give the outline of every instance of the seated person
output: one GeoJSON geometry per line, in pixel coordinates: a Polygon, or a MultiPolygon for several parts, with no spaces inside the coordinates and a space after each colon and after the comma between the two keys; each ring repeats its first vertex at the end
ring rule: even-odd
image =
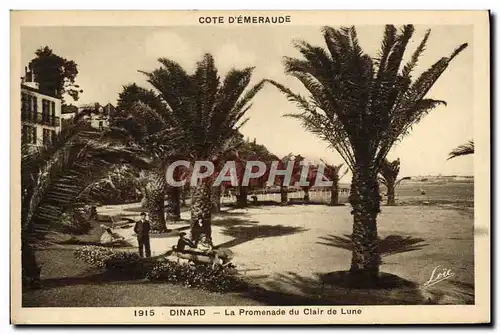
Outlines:
{"type": "Polygon", "coordinates": [[[102,227],[104,230],[103,234],[101,235],[100,242],[103,244],[107,244],[112,243],[116,241],[120,241],[124,240],[124,237],[118,234],[113,232],[111,228],[105,225],[101,225],[101,229],[102,227]]]}
{"type": "Polygon", "coordinates": [[[200,238],[196,245],[196,249],[195,250],[201,253],[207,254],[212,253],[213,249],[213,248],[206,235],[201,233],[200,238]]]}
{"type": "Polygon", "coordinates": [[[182,253],[187,253],[195,255],[207,255],[211,254],[213,249],[205,234],[200,234],[200,240],[194,244],[193,241],[186,237],[186,233],[180,233],[180,237],[176,246],[173,246],[173,250],[182,253]]]}
{"type": "Polygon", "coordinates": [[[196,248],[196,246],[190,239],[186,237],[186,233],[185,232],[181,232],[179,235],[179,239],[177,245],[175,246],[175,250],[179,252],[185,252],[190,249],[186,249],[186,245],[187,246],[192,249],[196,248]]]}

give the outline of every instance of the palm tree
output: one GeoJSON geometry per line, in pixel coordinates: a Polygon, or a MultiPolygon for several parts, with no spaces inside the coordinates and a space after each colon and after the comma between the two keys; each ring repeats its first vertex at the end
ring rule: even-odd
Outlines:
{"type": "MultiPolygon", "coordinates": [[[[304,193],[303,200],[306,204],[310,201],[310,196],[309,192],[310,190],[313,186],[317,177],[318,173],[318,166],[310,164],[309,163],[307,171],[307,175],[305,177],[305,181],[306,179],[308,185],[300,186],[304,193]]],[[[305,167],[307,166],[303,165],[302,168],[298,170],[298,174],[294,175],[295,177],[293,178],[297,181],[300,180],[302,174],[305,167]]]]}
{"type": "Polygon", "coordinates": [[[175,208],[181,206],[169,203],[170,201],[180,200],[180,196],[175,197],[175,190],[169,192],[169,188],[166,181],[166,168],[170,162],[176,159],[176,152],[181,149],[178,143],[175,147],[172,143],[177,137],[171,122],[169,111],[161,99],[154,91],[144,89],[133,84],[125,87],[119,98],[118,107],[119,111],[111,120],[107,136],[121,139],[126,145],[140,150],[141,154],[154,162],[148,170],[143,170],[141,174],[141,187],[143,194],[143,206],[148,211],[152,230],[160,232],[166,231],[165,211],[165,193],[169,195],[167,199],[169,202],[168,208],[175,208]]]}
{"type": "MultiPolygon", "coordinates": [[[[257,143],[255,139],[251,141],[247,138],[246,140],[242,140],[235,148],[233,158],[236,163],[236,168],[238,185],[237,190],[237,207],[246,207],[248,203],[247,200],[249,189],[264,188],[269,175],[269,167],[272,161],[276,161],[279,159],[273,154],[263,145],[257,143]],[[247,162],[250,161],[259,161],[266,164],[266,172],[259,178],[254,178],[249,180],[249,184],[245,186],[242,185],[244,175],[247,162]]],[[[254,167],[252,172],[256,172],[258,168],[254,167]]]]}
{"type": "Polygon", "coordinates": [[[440,59],[416,79],[412,81],[412,73],[425,47],[431,31],[427,32],[408,62],[402,66],[403,55],[414,32],[413,25],[406,25],[399,31],[394,25],[386,25],[379,55],[375,59],[364,53],[359,44],[355,27],[344,27],[340,28],[324,27],[322,31],[327,49],[299,41],[295,46],[301,54],[301,58],[285,57],[286,72],[300,81],[309,93],[309,98],[296,94],[278,82],[270,81],[301,109],[301,113],[289,115],[300,120],[305,128],[327,141],[342,157],[353,174],[349,199],[354,219],[352,236],[353,246],[350,274],[353,280],[369,283],[377,281],[379,271],[380,257],[377,251],[377,228],[376,219],[380,209],[380,197],[377,176],[381,163],[395,142],[409,133],[412,126],[431,110],[446,102],[425,97],[427,93],[455,57],[466,48],[468,44],[462,44],[448,56],[440,59]]]}
{"type": "Polygon", "coordinates": [[[408,180],[412,178],[408,177],[404,177],[397,180],[400,170],[400,160],[399,158],[391,162],[385,157],[380,167],[380,172],[379,182],[386,186],[387,190],[387,205],[391,206],[396,205],[395,198],[395,187],[399,185],[403,180],[408,180]]]}
{"type": "Polygon", "coordinates": [[[331,193],[329,206],[335,206],[339,205],[339,180],[346,175],[348,171],[346,168],[342,174],[340,172],[343,165],[342,163],[337,165],[331,164],[327,164],[325,161],[321,160],[325,167],[325,174],[326,178],[332,182],[332,186],[330,188],[331,193]]]}
{"type": "Polygon", "coordinates": [[[118,165],[112,166],[106,177],[101,180],[99,180],[93,185],[100,187],[106,191],[97,198],[99,202],[104,203],[111,201],[110,203],[115,203],[117,200],[120,205],[124,201],[137,199],[138,195],[138,190],[140,194],[143,187],[140,174],[134,167],[127,164],[118,165]]]}
{"type": "MultiPolygon", "coordinates": [[[[222,81],[214,64],[214,58],[209,54],[205,54],[202,60],[197,63],[196,68],[193,74],[188,74],[177,62],[164,58],[159,59],[161,67],[150,72],[140,71],[147,76],[149,82],[155,89],[164,106],[168,111],[168,124],[172,125],[180,139],[173,145],[183,147],[177,150],[191,160],[216,161],[222,154],[225,143],[236,134],[241,126],[246,122],[242,118],[250,108],[253,97],[259,92],[263,85],[263,80],[247,90],[252,77],[253,67],[249,67],[241,70],[231,69],[222,81]]],[[[210,237],[211,233],[211,197],[213,177],[201,179],[196,185],[192,185],[192,193],[191,212],[192,228],[198,226],[195,234],[203,232],[210,237]]]]}
{"type": "MultiPolygon", "coordinates": [[[[228,161],[232,161],[238,163],[242,162],[239,157],[238,151],[243,144],[243,135],[238,131],[235,135],[227,140],[223,145],[222,150],[221,148],[222,153],[214,161],[214,178],[217,178],[222,171],[224,164],[228,161]]],[[[220,213],[222,202],[221,204],[222,195],[224,191],[226,185],[223,181],[222,184],[214,184],[212,188],[211,196],[212,206],[212,213],[220,213]]]]}
{"type": "Polygon", "coordinates": [[[470,139],[467,143],[459,146],[450,152],[447,160],[461,156],[467,155],[474,154],[474,141],[470,139]]]}
{"type": "Polygon", "coordinates": [[[93,201],[97,194],[101,193],[103,189],[97,181],[107,177],[111,169],[118,164],[131,163],[138,166],[148,167],[148,163],[137,156],[137,152],[118,143],[103,140],[102,133],[91,127],[77,116],[74,120],[68,121],[65,127],[54,139],[49,146],[38,148],[28,147],[23,142],[21,158],[21,201],[22,205],[21,222],[22,256],[22,271],[23,283],[29,284],[39,282],[40,278],[40,270],[35,257],[35,249],[46,242],[45,237],[49,231],[56,230],[61,227],[61,221],[66,211],[80,207],[86,203],[93,201]]]}
{"type": "Polygon", "coordinates": [[[289,184],[285,182],[286,180],[284,176],[277,176],[276,181],[280,188],[280,199],[281,205],[285,206],[289,204],[288,195],[288,189],[289,185],[294,183],[300,175],[302,169],[301,162],[305,159],[300,155],[296,155],[296,156],[290,153],[279,160],[278,169],[282,170],[287,169],[288,165],[291,161],[293,165],[292,169],[291,178],[289,184]]]}

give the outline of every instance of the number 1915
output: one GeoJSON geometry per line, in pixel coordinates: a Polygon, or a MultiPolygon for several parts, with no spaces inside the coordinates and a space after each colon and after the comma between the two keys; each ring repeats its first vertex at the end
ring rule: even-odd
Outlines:
{"type": "Polygon", "coordinates": [[[155,315],[155,311],[152,309],[148,310],[134,310],[134,316],[138,317],[147,316],[153,316],[155,315]]]}

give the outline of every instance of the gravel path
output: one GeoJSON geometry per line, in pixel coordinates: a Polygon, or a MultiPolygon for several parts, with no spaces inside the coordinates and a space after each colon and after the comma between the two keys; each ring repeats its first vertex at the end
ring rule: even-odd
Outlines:
{"type": "MultiPolygon", "coordinates": [[[[316,274],[345,270],[349,268],[351,256],[350,251],[334,246],[334,237],[343,237],[352,231],[352,219],[349,206],[332,207],[321,205],[295,205],[286,207],[274,206],[234,210],[222,213],[213,219],[213,239],[216,245],[231,248],[235,254],[233,262],[243,274],[271,290],[297,294],[314,294],[317,290],[319,282],[316,274]]],[[[399,206],[397,207],[384,207],[378,221],[379,235],[382,239],[392,235],[400,238],[423,239],[417,245],[416,249],[384,257],[381,271],[391,273],[420,285],[427,281],[436,266],[446,267],[452,270],[454,274],[453,281],[438,283],[434,289],[423,292],[438,296],[445,303],[458,301],[453,295],[457,293],[460,304],[471,299],[465,298],[464,294],[470,295],[473,290],[474,279],[473,252],[474,239],[473,216],[463,211],[434,206],[399,206]]],[[[176,243],[177,237],[151,238],[153,255],[164,253],[176,243]]],[[[133,243],[136,242],[131,230],[118,230],[133,243]]],[[[109,214],[119,208],[102,209],[102,214],[109,214]]],[[[181,217],[189,220],[189,212],[184,212],[181,217]]]]}

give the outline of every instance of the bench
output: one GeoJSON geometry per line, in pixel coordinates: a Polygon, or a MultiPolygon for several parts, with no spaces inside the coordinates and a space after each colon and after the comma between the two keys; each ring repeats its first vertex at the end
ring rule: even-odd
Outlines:
{"type": "Polygon", "coordinates": [[[198,253],[194,251],[190,250],[184,251],[178,251],[175,245],[172,247],[173,255],[180,259],[184,259],[192,262],[196,265],[197,264],[211,264],[213,269],[216,265],[226,266],[229,264],[232,259],[232,251],[224,249],[214,249],[210,254],[198,253]]]}

